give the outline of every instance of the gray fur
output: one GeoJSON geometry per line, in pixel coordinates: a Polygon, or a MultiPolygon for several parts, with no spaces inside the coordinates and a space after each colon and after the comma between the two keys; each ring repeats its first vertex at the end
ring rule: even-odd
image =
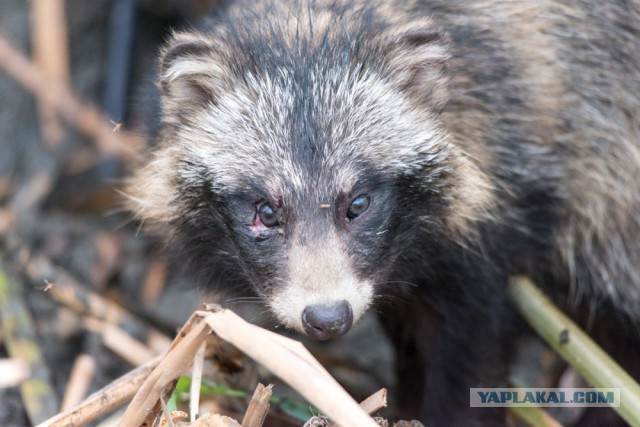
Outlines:
{"type": "MultiPolygon", "coordinates": [[[[417,283],[419,299],[433,310],[436,321],[462,323],[445,331],[466,331],[464,322],[498,318],[484,311],[494,303],[499,309],[508,275],[526,274],[538,281],[566,307],[640,327],[640,16],[639,1],[618,2],[531,0],[517,2],[416,0],[407,2],[315,1],[239,3],[208,31],[175,34],[161,54],[159,85],[163,95],[163,127],[160,144],[149,163],[136,174],[129,188],[132,209],[144,220],[175,239],[207,241],[197,225],[212,222],[225,244],[211,245],[211,261],[237,263],[241,279],[263,296],[281,323],[302,331],[298,313],[308,305],[350,300],[356,320],[374,300],[385,300],[383,282],[393,280],[417,283]],[[373,193],[371,220],[345,221],[346,205],[359,191],[373,193]],[[280,221],[276,231],[249,226],[252,209],[266,200],[278,210],[280,221]],[[263,252],[263,238],[276,249],[263,252]],[[259,240],[253,249],[246,236],[259,240]]],[[[478,366],[490,358],[478,355],[478,366]]]]}
{"type": "MultiPolygon", "coordinates": [[[[639,45],[637,41],[638,5],[633,1],[627,9],[615,3],[578,3],[526,1],[517,3],[422,1],[412,6],[433,13],[437,27],[426,17],[409,20],[404,11],[381,9],[382,19],[395,22],[368,44],[388,45],[393,78],[381,78],[381,70],[337,67],[309,71],[312,84],[309,96],[331,147],[323,152],[322,167],[328,175],[320,181],[348,190],[358,178],[358,165],[349,159],[364,158],[384,169],[402,171],[421,166],[425,160],[438,163],[452,174],[451,208],[446,219],[455,231],[473,237],[473,222],[494,215],[492,206],[504,206],[503,221],[522,222],[518,212],[509,212],[511,196],[520,189],[512,187],[509,177],[535,181],[540,173],[556,178],[557,187],[549,190],[566,202],[559,208],[563,225],[557,229],[554,259],[558,276],[568,270],[574,298],[608,298],[630,316],[640,312],[639,241],[640,223],[640,155],[637,110],[640,96],[639,45]],[[413,95],[434,86],[447,87],[437,73],[415,83],[415,71],[423,64],[448,61],[449,86],[436,97],[449,97],[449,106],[439,115],[413,95]],[[405,32],[430,30],[470,31],[469,38],[413,50],[392,40],[405,32]],[[492,55],[508,57],[514,72],[500,86],[490,78],[504,65],[492,55]],[[519,144],[531,160],[500,164],[500,157],[510,156],[511,144],[519,144]],[[523,107],[498,104],[509,95],[527,104],[523,107]],[[478,47],[472,35],[485,38],[486,48],[478,47]],[[397,89],[405,84],[416,85],[411,91],[397,89]]],[[[165,140],[148,166],[142,170],[130,189],[135,210],[143,220],[162,224],[180,215],[180,207],[171,202],[175,189],[169,177],[173,172],[188,182],[192,172],[180,166],[186,159],[215,171],[214,192],[241,185],[249,170],[257,176],[271,175],[267,184],[274,194],[289,186],[304,192],[309,183],[291,155],[286,121],[294,115],[290,69],[267,69],[258,76],[248,70],[240,82],[229,71],[234,55],[242,55],[213,35],[203,33],[177,34],[166,50],[180,44],[198,44],[203,50],[176,58],[161,69],[164,101],[165,140]],[[193,104],[193,92],[203,88],[214,94],[215,104],[193,104]]],[[[296,37],[320,43],[315,37],[332,37],[333,16],[317,1],[309,18],[307,9],[286,8],[283,23],[275,12],[263,23],[265,27],[251,30],[269,37],[281,37],[295,49],[296,37]]],[[[340,24],[351,25],[349,9],[340,19],[340,24]]]]}

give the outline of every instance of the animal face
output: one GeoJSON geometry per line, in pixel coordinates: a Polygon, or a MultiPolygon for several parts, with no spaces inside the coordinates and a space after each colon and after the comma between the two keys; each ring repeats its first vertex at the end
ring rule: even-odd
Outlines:
{"type": "MultiPolygon", "coordinates": [[[[282,70],[278,79],[270,75],[249,77],[245,86],[220,94],[216,103],[208,104],[175,132],[180,151],[177,171],[181,174],[182,188],[194,188],[189,193],[197,194],[201,186],[208,186],[211,193],[224,200],[227,231],[253,287],[262,295],[280,322],[287,326],[319,338],[329,338],[345,332],[366,310],[373,300],[376,282],[385,278],[394,257],[392,250],[400,223],[424,195],[406,187],[423,188],[427,179],[434,181],[431,190],[438,188],[437,176],[445,173],[446,152],[435,120],[426,120],[411,110],[409,102],[379,77],[320,70],[335,75],[335,80],[310,75],[310,88],[301,88],[293,77],[282,70]]],[[[206,205],[195,216],[208,215],[206,205]]]]}
{"type": "Polygon", "coordinates": [[[446,96],[444,69],[446,60],[445,37],[431,28],[428,21],[417,21],[414,27],[398,28],[373,22],[365,11],[342,11],[331,20],[326,15],[313,26],[292,28],[290,22],[279,22],[276,18],[230,26],[214,34],[177,34],[162,54],[160,86],[162,92],[163,128],[161,144],[150,163],[138,173],[129,189],[135,209],[141,218],[159,226],[180,242],[185,253],[201,267],[208,282],[227,276],[226,282],[245,282],[261,295],[281,323],[321,340],[344,334],[361,317],[375,298],[377,283],[386,280],[414,234],[443,223],[442,217],[458,197],[456,176],[461,170],[479,178],[474,185],[483,186],[482,178],[449,141],[437,118],[446,96]]]}

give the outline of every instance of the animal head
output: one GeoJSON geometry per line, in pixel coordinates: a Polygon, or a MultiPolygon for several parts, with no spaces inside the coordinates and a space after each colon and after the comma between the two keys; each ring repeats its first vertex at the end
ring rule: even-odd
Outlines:
{"type": "Polygon", "coordinates": [[[387,279],[397,260],[417,234],[435,232],[428,228],[463,229],[474,202],[457,202],[475,190],[459,185],[459,176],[469,176],[480,189],[485,179],[457,148],[437,118],[447,99],[447,38],[424,17],[402,25],[365,7],[346,7],[334,2],[332,8],[290,10],[232,16],[209,33],[177,33],[161,54],[159,86],[162,96],[162,139],[150,162],[135,175],[128,190],[133,208],[140,218],[180,242],[184,253],[198,264],[208,282],[221,275],[260,294],[282,324],[322,340],[344,334],[366,311],[376,297],[376,284],[387,279]]]}

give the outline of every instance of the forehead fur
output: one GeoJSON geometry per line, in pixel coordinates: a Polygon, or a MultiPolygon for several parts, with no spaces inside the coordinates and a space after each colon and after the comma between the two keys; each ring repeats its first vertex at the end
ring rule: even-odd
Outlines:
{"type": "Polygon", "coordinates": [[[234,12],[209,35],[200,33],[177,35],[165,54],[162,85],[164,89],[165,122],[175,124],[175,139],[188,162],[206,166],[215,178],[214,186],[220,189],[243,187],[243,183],[261,181],[268,190],[275,193],[285,187],[303,192],[319,181],[326,187],[348,191],[358,179],[363,164],[372,165],[388,174],[404,174],[434,162],[446,152],[435,116],[428,108],[419,108],[405,88],[417,84],[427,94],[429,81],[440,75],[440,67],[446,56],[445,48],[438,36],[424,29],[430,27],[429,20],[413,19],[410,27],[397,26],[362,2],[297,2],[287,8],[269,3],[270,9],[234,12]],[[194,94],[208,90],[207,102],[197,109],[192,108],[194,94]]]}
{"type": "Polygon", "coordinates": [[[245,84],[220,95],[216,105],[209,105],[177,131],[177,139],[188,158],[209,168],[216,177],[216,186],[223,188],[241,186],[246,177],[263,177],[264,184],[272,189],[292,186],[301,191],[316,178],[329,178],[338,189],[347,191],[354,185],[363,164],[374,165],[382,171],[394,174],[407,174],[437,160],[443,153],[442,135],[434,118],[413,109],[405,97],[378,76],[367,71],[356,74],[350,70],[310,70],[308,86],[303,89],[286,68],[257,75],[245,75],[245,84]]]}

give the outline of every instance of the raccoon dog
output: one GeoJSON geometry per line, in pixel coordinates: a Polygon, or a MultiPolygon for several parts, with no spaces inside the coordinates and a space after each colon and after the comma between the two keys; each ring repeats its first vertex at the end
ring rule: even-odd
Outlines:
{"type": "Polygon", "coordinates": [[[159,62],[162,121],[158,144],[146,166],[137,172],[128,189],[136,215],[181,248],[207,286],[250,289],[262,298],[280,324],[321,340],[342,336],[375,304],[397,348],[400,401],[405,404],[406,416],[417,416],[433,425],[501,424],[501,414],[485,408],[474,413],[468,406],[469,387],[503,385],[506,365],[505,323],[510,316],[504,293],[510,274],[529,274],[571,312],[608,320],[615,333],[636,337],[640,311],[640,2],[560,1],[361,1],[284,1],[278,2],[246,2],[229,6],[207,30],[175,33],[163,49],[159,62]]]}

